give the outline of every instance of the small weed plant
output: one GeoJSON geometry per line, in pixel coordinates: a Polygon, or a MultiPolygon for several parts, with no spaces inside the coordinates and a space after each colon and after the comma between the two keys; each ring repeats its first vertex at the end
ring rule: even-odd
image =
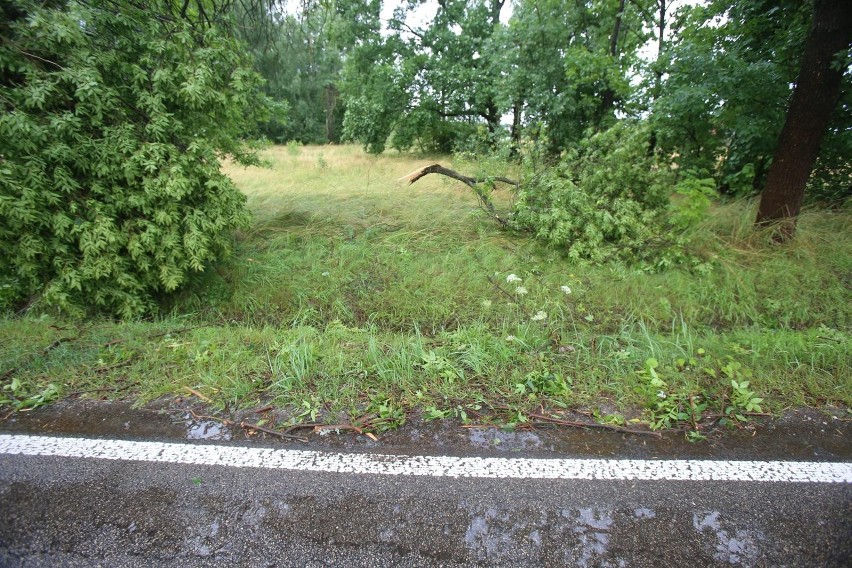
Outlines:
{"type": "Polygon", "coordinates": [[[4,385],[0,391],[0,406],[7,406],[16,411],[34,409],[50,403],[59,398],[59,389],[55,383],[49,383],[44,389],[37,389],[33,390],[25,385],[19,378],[13,378],[8,384],[4,385]]]}

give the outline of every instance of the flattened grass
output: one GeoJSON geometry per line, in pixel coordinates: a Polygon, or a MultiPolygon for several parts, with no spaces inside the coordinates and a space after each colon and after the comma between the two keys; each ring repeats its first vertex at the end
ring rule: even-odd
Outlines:
{"type": "MultiPolygon", "coordinates": [[[[779,248],[751,229],[754,203],[746,201],[718,206],[698,232],[697,251],[708,259],[708,271],[671,270],[653,274],[625,266],[580,266],[522,236],[501,231],[479,208],[475,197],[464,185],[431,175],[408,187],[398,179],[418,167],[448,158],[404,155],[368,156],[355,146],[287,147],[269,149],[270,169],[225,167],[247,196],[255,221],[237,237],[236,256],[202,275],[153,322],[70,321],[44,314],[0,320],[0,370],[9,406],[38,397],[53,383],[59,396],[129,396],[141,401],[196,391],[219,407],[232,409],[270,402],[298,417],[338,419],[339,413],[383,415],[390,426],[415,407],[430,416],[476,416],[491,408],[523,411],[546,407],[629,409],[647,402],[641,370],[647,358],[654,357],[670,392],[702,393],[722,407],[730,393],[730,378],[721,371],[732,360],[751,373],[751,388],[766,400],[765,407],[852,405],[850,340],[852,271],[852,235],[849,210],[803,213],[796,242],[779,248]],[[510,273],[523,281],[507,283],[510,273]]],[[[498,208],[508,209],[512,196],[506,188],[493,194],[498,208]]]]}

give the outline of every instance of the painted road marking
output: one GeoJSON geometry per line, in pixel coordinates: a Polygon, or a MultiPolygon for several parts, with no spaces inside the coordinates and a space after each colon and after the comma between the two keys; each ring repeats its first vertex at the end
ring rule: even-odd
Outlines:
{"type": "Polygon", "coordinates": [[[445,477],[588,480],[749,481],[762,481],[809,483],[852,483],[852,463],[764,461],[593,459],[459,457],[346,453],[218,445],[135,441],[0,434],[0,454],[118,460],[288,470],[296,471],[445,477]]]}

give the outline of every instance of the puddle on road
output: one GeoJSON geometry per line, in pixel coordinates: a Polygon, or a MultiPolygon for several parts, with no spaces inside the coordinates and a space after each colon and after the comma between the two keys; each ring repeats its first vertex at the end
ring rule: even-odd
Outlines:
{"type": "Polygon", "coordinates": [[[738,566],[752,566],[760,556],[761,550],[761,543],[767,539],[762,531],[738,528],[725,528],[720,520],[720,512],[716,511],[693,513],[693,528],[699,533],[709,532],[715,535],[715,548],[713,552],[713,557],[717,562],[738,566]]]}
{"type": "Polygon", "coordinates": [[[495,508],[469,510],[469,521],[462,542],[476,561],[514,564],[618,567],[632,564],[623,554],[640,540],[647,543],[648,565],[657,565],[661,559],[655,547],[668,546],[672,543],[682,543],[684,558],[700,558],[698,565],[735,566],[749,568],[761,564],[771,541],[759,527],[726,519],[719,511],[700,511],[692,513],[692,524],[680,513],[672,510],[658,511],[644,507],[632,509],[576,508],[519,512],[495,508]]]}
{"type": "Polygon", "coordinates": [[[226,441],[232,439],[232,435],[231,428],[220,422],[209,420],[197,420],[187,413],[184,417],[186,428],[186,439],[191,440],[213,440],[226,441]]]}
{"type": "Polygon", "coordinates": [[[512,451],[537,449],[542,447],[543,443],[541,439],[536,433],[530,432],[505,431],[492,428],[485,429],[477,428],[468,429],[470,445],[475,448],[492,448],[497,450],[512,451]]]}

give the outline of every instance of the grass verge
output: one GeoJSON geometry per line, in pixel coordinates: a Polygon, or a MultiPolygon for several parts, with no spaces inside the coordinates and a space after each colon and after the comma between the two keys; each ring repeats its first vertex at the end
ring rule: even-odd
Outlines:
{"type": "MultiPolygon", "coordinates": [[[[638,420],[656,427],[683,427],[694,431],[719,418],[734,424],[754,412],[777,411],[790,406],[835,406],[846,414],[852,402],[850,339],[852,236],[849,211],[805,212],[796,242],[779,248],[751,229],[754,204],[746,201],[717,206],[695,239],[708,269],[650,274],[619,265],[598,267],[576,264],[522,236],[502,232],[478,209],[476,199],[463,185],[430,175],[409,188],[397,179],[438,157],[401,155],[369,156],[354,147],[287,147],[270,149],[271,169],[226,169],[249,198],[253,227],[238,236],[237,254],[230,261],[207,271],[154,322],[71,321],[43,313],[0,320],[0,403],[12,411],[71,396],[130,397],[142,402],[163,396],[191,394],[224,411],[270,403],[286,411],[290,421],[360,419],[377,429],[398,426],[413,409],[427,417],[522,426],[532,414],[558,416],[564,410],[581,411],[616,426],[638,420]]],[[[496,205],[507,209],[512,194],[502,189],[495,194],[496,205]]]]}

